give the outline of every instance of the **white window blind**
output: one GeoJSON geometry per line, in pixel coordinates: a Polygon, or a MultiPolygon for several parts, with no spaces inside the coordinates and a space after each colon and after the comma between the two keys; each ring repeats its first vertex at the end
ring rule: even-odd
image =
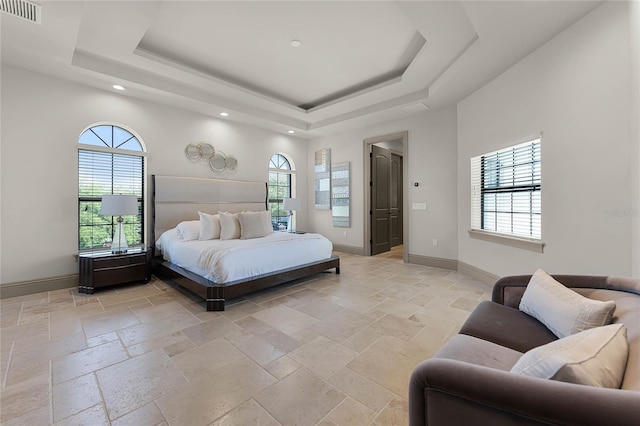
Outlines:
{"type": "Polygon", "coordinates": [[[144,155],[141,143],[125,130],[115,126],[107,126],[101,125],[87,130],[80,138],[78,153],[78,188],[79,250],[101,249],[110,247],[117,217],[105,216],[100,215],[102,195],[109,194],[135,195],[138,199],[138,215],[123,216],[125,233],[130,246],[144,245],[144,155]],[[138,155],[130,151],[141,151],[138,155]]]}
{"type": "Polygon", "coordinates": [[[471,159],[471,229],[481,230],[514,236],[536,239],[541,239],[541,139],[536,139],[515,146],[485,154],[471,159]]]}

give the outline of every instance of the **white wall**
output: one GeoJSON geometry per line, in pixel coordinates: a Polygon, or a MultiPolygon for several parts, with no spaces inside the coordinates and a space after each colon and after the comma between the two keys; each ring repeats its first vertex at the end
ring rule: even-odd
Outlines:
{"type": "Polygon", "coordinates": [[[631,49],[630,47],[631,70],[630,74],[631,78],[631,112],[630,116],[631,130],[631,144],[632,154],[630,157],[632,176],[631,208],[632,226],[632,249],[631,253],[632,271],[632,276],[640,278],[640,1],[631,1],[629,14],[631,49]]]}
{"type": "Polygon", "coordinates": [[[364,182],[364,155],[363,140],[367,138],[408,131],[408,151],[404,153],[404,167],[408,167],[408,181],[404,183],[404,196],[408,198],[409,207],[413,203],[427,203],[427,210],[409,210],[408,224],[410,236],[404,247],[410,254],[448,259],[457,259],[456,189],[456,110],[451,108],[414,114],[407,118],[315,139],[309,142],[309,168],[308,189],[309,197],[307,206],[310,230],[324,234],[336,244],[364,249],[364,190],[370,186],[364,182]],[[314,210],[313,152],[330,147],[332,163],[351,161],[351,228],[333,228],[330,211],[314,210]],[[431,242],[434,237],[440,241],[438,247],[433,247],[431,242]],[[419,187],[414,187],[413,182],[419,182],[419,187]]]}
{"type": "MultiPolygon", "coordinates": [[[[285,152],[292,158],[297,169],[298,196],[306,202],[307,174],[307,143],[302,140],[223,120],[76,84],[16,68],[2,67],[2,97],[1,220],[2,236],[1,283],[5,284],[74,274],[78,271],[73,256],[77,252],[77,141],[82,130],[94,123],[108,121],[122,124],[132,129],[143,139],[148,151],[148,174],[178,175],[266,181],[270,156],[277,152],[285,152]],[[213,175],[203,164],[194,164],[185,158],[184,149],[187,143],[209,141],[218,149],[237,158],[240,164],[235,172],[224,175],[213,175]]],[[[302,211],[299,217],[299,227],[305,227],[307,217],[302,211]]]]}
{"type": "Polygon", "coordinates": [[[631,220],[628,215],[620,217],[614,213],[629,208],[631,191],[630,166],[629,30],[628,5],[623,2],[607,2],[494,80],[458,104],[458,215],[459,260],[498,276],[531,273],[540,267],[555,273],[631,275],[631,220]],[[541,131],[545,132],[542,144],[542,238],[546,245],[542,254],[469,238],[470,216],[469,161],[471,157],[519,142],[541,131]]]}

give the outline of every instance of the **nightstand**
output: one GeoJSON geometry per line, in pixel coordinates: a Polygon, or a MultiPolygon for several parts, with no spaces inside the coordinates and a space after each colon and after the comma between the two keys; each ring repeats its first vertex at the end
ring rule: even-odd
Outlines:
{"type": "Polygon", "coordinates": [[[138,281],[149,281],[151,273],[151,261],[152,251],[144,248],[130,249],[127,253],[119,254],[113,254],[109,251],[91,252],[80,253],[78,257],[79,267],[79,293],[85,293],[92,294],[96,288],[138,281]]]}

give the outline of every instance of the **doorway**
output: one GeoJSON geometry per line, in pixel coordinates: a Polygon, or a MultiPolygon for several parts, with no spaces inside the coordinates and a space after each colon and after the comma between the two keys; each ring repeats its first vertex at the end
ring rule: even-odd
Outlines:
{"type": "Polygon", "coordinates": [[[367,255],[388,254],[392,251],[397,256],[398,252],[402,252],[402,258],[406,263],[409,253],[403,248],[408,242],[407,230],[406,199],[404,188],[407,171],[404,163],[408,142],[408,131],[393,134],[370,138],[364,140],[365,155],[365,233],[365,246],[367,255]]]}

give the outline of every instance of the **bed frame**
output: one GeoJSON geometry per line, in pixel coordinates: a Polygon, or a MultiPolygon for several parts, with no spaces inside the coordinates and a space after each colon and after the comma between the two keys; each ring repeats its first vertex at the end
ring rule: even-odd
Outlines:
{"type": "Polygon", "coordinates": [[[268,187],[266,182],[254,182],[230,180],[152,175],[151,222],[150,232],[154,253],[153,269],[156,274],[172,281],[205,299],[207,311],[224,311],[227,300],[238,298],[253,292],[335,268],[336,275],[340,273],[340,260],[336,255],[324,260],[232,282],[217,283],[182,268],[163,259],[155,249],[155,241],[163,232],[174,227],[183,220],[195,220],[198,216],[198,211],[213,213],[220,211],[236,212],[245,211],[265,211],[268,207],[268,187]]]}

